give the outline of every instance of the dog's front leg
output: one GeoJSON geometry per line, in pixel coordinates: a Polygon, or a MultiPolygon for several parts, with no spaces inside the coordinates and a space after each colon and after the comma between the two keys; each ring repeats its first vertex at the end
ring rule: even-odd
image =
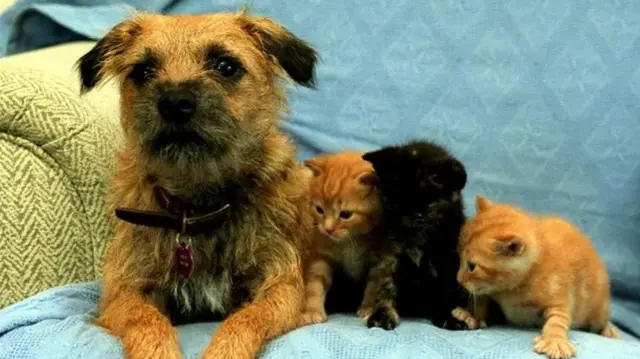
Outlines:
{"type": "Polygon", "coordinates": [[[267,278],[257,292],[254,300],[235,313],[230,316],[223,322],[204,353],[203,359],[251,359],[256,358],[267,342],[271,339],[294,329],[298,323],[304,300],[304,289],[301,270],[299,267],[292,267],[288,273],[267,278]]]}
{"type": "Polygon", "coordinates": [[[98,318],[97,323],[122,340],[127,358],[132,359],[181,359],[181,355],[176,332],[168,318],[162,314],[158,308],[144,297],[141,291],[131,288],[120,290],[114,294],[107,292],[101,304],[102,312],[98,318]]]}

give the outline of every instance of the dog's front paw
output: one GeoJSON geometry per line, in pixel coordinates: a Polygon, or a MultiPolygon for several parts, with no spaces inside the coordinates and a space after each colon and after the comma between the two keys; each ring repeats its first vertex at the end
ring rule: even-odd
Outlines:
{"type": "Polygon", "coordinates": [[[323,323],[327,321],[327,316],[325,312],[323,311],[307,311],[303,313],[302,312],[300,325],[303,326],[314,324],[318,324],[323,323]]]}
{"type": "Polygon", "coordinates": [[[367,320],[367,325],[369,328],[376,327],[381,328],[387,330],[392,330],[396,328],[399,324],[400,319],[398,313],[394,308],[386,307],[380,307],[374,310],[367,320]]]}
{"type": "Polygon", "coordinates": [[[568,339],[555,337],[544,336],[540,335],[534,339],[534,352],[547,355],[550,359],[566,359],[576,355],[577,351],[573,344],[568,339]]]}
{"type": "Polygon", "coordinates": [[[257,354],[260,350],[260,346],[264,342],[255,329],[245,323],[223,322],[218,330],[214,335],[211,341],[199,359],[253,359],[257,358],[257,354]]]}
{"type": "Polygon", "coordinates": [[[179,349],[168,345],[160,344],[154,345],[148,342],[142,342],[134,345],[125,345],[125,350],[129,359],[183,359],[179,349]]]}
{"type": "Polygon", "coordinates": [[[123,342],[127,358],[132,359],[183,359],[176,339],[169,328],[156,328],[148,326],[130,327],[127,335],[123,338],[123,342]]]}

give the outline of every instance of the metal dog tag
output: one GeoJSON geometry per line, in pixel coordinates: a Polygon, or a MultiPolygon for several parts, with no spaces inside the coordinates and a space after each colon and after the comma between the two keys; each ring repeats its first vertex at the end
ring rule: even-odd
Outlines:
{"type": "Polygon", "coordinates": [[[178,233],[176,237],[176,245],[177,243],[175,254],[176,265],[179,271],[184,278],[189,278],[194,268],[194,253],[191,238],[189,238],[188,242],[180,241],[180,234],[178,233]]]}

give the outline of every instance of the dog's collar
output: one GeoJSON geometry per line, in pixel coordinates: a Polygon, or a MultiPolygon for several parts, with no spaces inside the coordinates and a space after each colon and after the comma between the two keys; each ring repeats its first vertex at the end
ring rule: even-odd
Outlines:
{"type": "Polygon", "coordinates": [[[215,208],[193,205],[170,194],[163,188],[155,186],[154,191],[158,203],[164,208],[165,212],[157,211],[148,211],[125,208],[117,208],[115,213],[118,218],[130,223],[144,226],[168,229],[177,232],[175,239],[176,245],[174,258],[175,266],[185,279],[189,277],[193,271],[195,263],[193,246],[190,237],[210,232],[220,227],[230,216],[230,204],[223,205],[219,208],[215,208]],[[186,241],[180,237],[188,237],[186,241]]]}
{"type": "Polygon", "coordinates": [[[164,188],[156,186],[154,190],[157,201],[162,206],[165,211],[150,211],[127,208],[117,208],[115,212],[116,216],[122,220],[133,224],[151,227],[169,229],[187,236],[194,236],[214,231],[229,219],[231,206],[227,203],[218,208],[214,208],[194,205],[168,193],[164,188]]]}

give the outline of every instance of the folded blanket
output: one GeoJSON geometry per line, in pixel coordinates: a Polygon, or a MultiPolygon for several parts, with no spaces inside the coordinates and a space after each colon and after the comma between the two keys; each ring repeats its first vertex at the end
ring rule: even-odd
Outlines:
{"type": "MultiPolygon", "coordinates": [[[[385,358],[466,358],[473,357],[494,359],[538,357],[531,351],[531,341],[537,331],[509,328],[492,328],[474,331],[459,332],[442,330],[420,320],[406,320],[394,331],[385,331],[381,329],[367,329],[355,316],[343,315],[331,315],[328,323],[300,328],[271,342],[261,358],[315,358],[322,359],[335,358],[362,359],[385,358]]],[[[100,293],[100,281],[65,286],[51,289],[0,311],[0,359],[28,359],[35,358],[58,359],[86,359],[123,358],[123,350],[120,341],[92,323],[100,293]]],[[[626,334],[623,340],[615,340],[588,333],[573,331],[570,338],[577,344],[580,359],[640,358],[640,342],[626,334]]],[[[178,327],[181,348],[186,359],[199,357],[217,327],[217,323],[199,323],[178,327]]]]}

